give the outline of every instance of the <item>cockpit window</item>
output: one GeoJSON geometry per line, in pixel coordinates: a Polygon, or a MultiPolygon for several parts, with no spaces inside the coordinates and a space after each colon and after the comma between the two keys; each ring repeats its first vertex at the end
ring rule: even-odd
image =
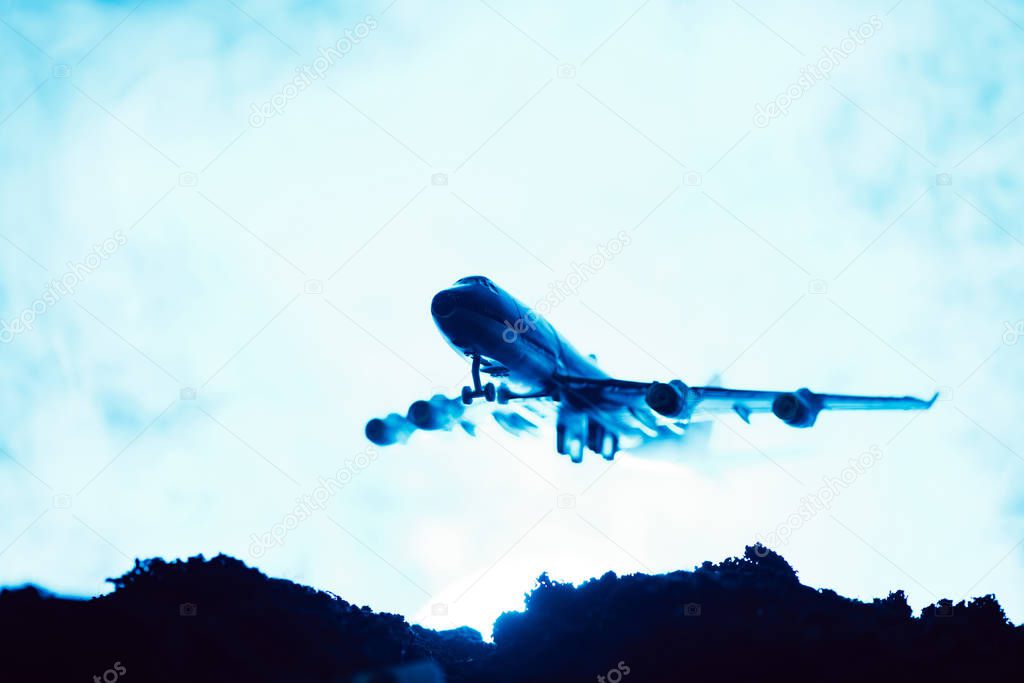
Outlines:
{"type": "Polygon", "coordinates": [[[488,278],[481,276],[470,276],[459,279],[455,284],[457,285],[462,284],[473,284],[482,285],[495,292],[497,291],[495,286],[488,278]]]}

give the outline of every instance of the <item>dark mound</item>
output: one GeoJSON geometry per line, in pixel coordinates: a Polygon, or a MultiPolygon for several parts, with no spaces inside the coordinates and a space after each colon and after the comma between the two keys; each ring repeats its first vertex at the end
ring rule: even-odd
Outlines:
{"type": "Polygon", "coordinates": [[[928,607],[915,619],[901,590],[868,604],[804,586],[782,557],[760,546],[752,546],[739,558],[663,575],[604,576],[575,587],[541,576],[522,613],[506,613],[496,622],[493,646],[469,628],[440,632],[409,625],[401,616],[377,613],[329,594],[265,575],[228,556],[166,563],[161,559],[138,562],[130,572],[113,581],[114,593],[90,600],[59,599],[31,587],[0,592],[0,680],[205,681],[609,681],[817,679],[834,680],[977,678],[1020,671],[1024,660],[1024,632],[1009,623],[994,596],[954,604],[947,600],[928,607]]]}

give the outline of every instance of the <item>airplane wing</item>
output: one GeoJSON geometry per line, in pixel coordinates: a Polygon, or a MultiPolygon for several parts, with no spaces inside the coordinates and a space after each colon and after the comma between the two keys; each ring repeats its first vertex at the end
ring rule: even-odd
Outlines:
{"type": "MultiPolygon", "coordinates": [[[[821,410],[921,410],[930,408],[938,397],[937,393],[927,400],[909,396],[869,396],[816,393],[804,387],[793,392],[736,390],[717,387],[696,387],[691,389],[695,411],[707,413],[735,412],[746,422],[753,413],[770,412],[787,424],[794,427],[811,427],[821,410]]],[[[653,393],[664,392],[660,389],[654,389],[653,393]]]]}
{"type": "MultiPolygon", "coordinates": [[[[559,425],[582,441],[584,432],[572,417],[585,413],[601,424],[612,425],[617,421],[604,413],[626,405],[642,430],[652,433],[660,427],[677,430],[692,422],[718,414],[733,412],[749,423],[752,413],[771,413],[790,427],[802,428],[813,427],[821,410],[921,410],[930,408],[937,398],[937,393],[927,400],[910,396],[890,397],[817,393],[805,388],[794,391],[771,391],[732,389],[716,386],[689,386],[678,380],[645,382],[605,378],[559,376],[558,383],[569,395],[563,395],[557,411],[559,425]]],[[[466,406],[460,398],[451,398],[438,394],[429,399],[413,402],[405,414],[394,413],[370,420],[365,427],[366,438],[380,446],[405,442],[417,431],[449,430],[459,427],[472,436],[477,433],[477,422],[468,415],[473,406],[466,406]]],[[[522,403],[550,402],[550,395],[499,396],[496,403],[489,403],[491,415],[502,428],[516,435],[535,431],[537,419],[543,415],[514,411],[509,403],[509,399],[534,399],[522,403]]],[[[594,450],[601,450],[594,431],[594,450]]],[[[613,453],[616,447],[605,448],[613,453]]]]}
{"type": "Polygon", "coordinates": [[[613,379],[596,379],[577,377],[562,377],[565,384],[593,400],[617,394],[624,398],[632,396],[636,403],[643,403],[656,414],[668,420],[683,421],[705,414],[734,412],[749,424],[750,414],[770,412],[790,426],[804,428],[813,426],[821,410],[922,410],[930,408],[938,396],[938,392],[927,400],[909,396],[867,396],[817,393],[805,388],[794,391],[773,391],[730,389],[716,386],[691,387],[678,380],[667,382],[641,382],[613,379]]]}

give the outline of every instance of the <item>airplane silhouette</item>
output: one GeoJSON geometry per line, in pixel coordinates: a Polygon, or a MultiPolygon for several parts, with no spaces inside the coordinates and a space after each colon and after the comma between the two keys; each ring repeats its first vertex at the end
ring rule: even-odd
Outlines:
{"type": "MultiPolygon", "coordinates": [[[[751,414],[770,412],[787,425],[798,428],[813,427],[821,410],[918,410],[931,408],[939,393],[926,400],[913,397],[881,397],[814,393],[806,388],[790,391],[733,390],[717,386],[689,386],[680,381],[632,381],[613,378],[599,369],[593,356],[584,356],[563,339],[547,321],[484,276],[471,276],[434,295],[430,311],[443,337],[455,351],[472,359],[472,386],[463,387],[460,398],[448,398],[439,394],[428,400],[415,401],[404,416],[397,413],[368,421],[364,432],[369,440],[380,446],[406,441],[415,430],[450,429],[457,424],[473,435],[476,426],[465,417],[466,408],[477,398],[506,407],[512,402],[550,403],[556,411],[556,449],[559,454],[569,455],[573,462],[581,462],[586,448],[611,461],[620,448],[633,448],[646,443],[680,439],[698,422],[707,422],[721,413],[734,413],[749,424],[751,414]],[[499,386],[481,381],[481,372],[503,380],[499,386]]],[[[535,429],[534,417],[543,413],[533,406],[531,416],[504,408],[492,411],[498,424],[514,433],[535,429]]]]}

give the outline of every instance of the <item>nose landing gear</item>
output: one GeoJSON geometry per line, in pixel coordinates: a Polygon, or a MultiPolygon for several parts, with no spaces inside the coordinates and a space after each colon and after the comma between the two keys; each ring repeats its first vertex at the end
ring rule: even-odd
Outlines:
{"type": "Polygon", "coordinates": [[[497,392],[495,385],[490,382],[484,385],[481,384],[480,370],[481,364],[480,357],[474,354],[472,364],[472,372],[473,386],[463,386],[461,393],[461,399],[464,405],[470,405],[474,398],[484,397],[487,402],[493,402],[496,400],[497,392]]]}

